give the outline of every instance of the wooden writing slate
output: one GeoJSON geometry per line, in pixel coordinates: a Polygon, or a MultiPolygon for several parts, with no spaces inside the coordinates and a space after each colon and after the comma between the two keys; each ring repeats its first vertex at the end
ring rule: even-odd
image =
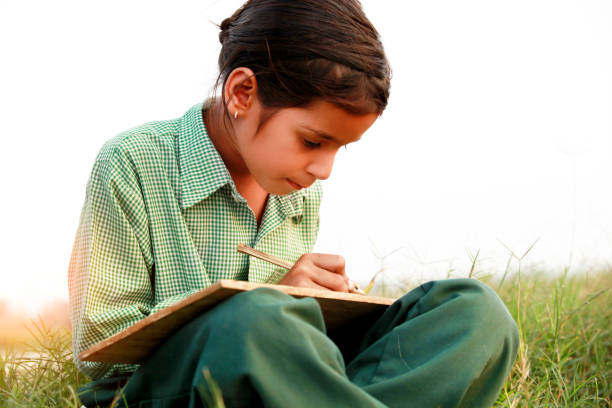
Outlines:
{"type": "Polygon", "coordinates": [[[115,363],[140,363],[179,328],[186,323],[226,299],[238,293],[261,287],[266,287],[276,289],[298,298],[307,297],[314,297],[320,304],[329,336],[340,345],[355,339],[355,335],[364,334],[366,329],[374,322],[395,299],[298,287],[280,285],[252,283],[244,281],[220,280],[209,287],[186,298],[145,318],[128,328],[98,343],[78,355],[81,361],[93,361],[115,363]]]}

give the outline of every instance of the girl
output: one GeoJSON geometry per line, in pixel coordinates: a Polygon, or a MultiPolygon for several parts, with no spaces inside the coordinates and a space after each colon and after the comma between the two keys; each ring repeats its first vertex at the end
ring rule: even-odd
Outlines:
{"type": "MultiPolygon", "coordinates": [[[[391,72],[376,30],[365,16],[357,0],[250,0],[221,24],[218,87],[221,95],[194,106],[179,119],[148,123],[118,135],[103,146],[93,166],[69,268],[69,277],[74,354],[128,327],[144,317],[212,284],[220,278],[348,291],[349,287],[342,256],[311,253],[319,226],[320,183],[330,174],[338,148],[357,141],[387,107],[391,72]],[[296,263],[289,272],[235,251],[240,242],[296,263]]],[[[407,407],[490,406],[495,400],[515,358],[518,343],[516,326],[494,291],[476,280],[432,281],[399,298],[369,330],[363,339],[354,339],[359,352],[348,359],[327,336],[318,303],[312,298],[298,300],[277,290],[259,289],[237,295],[182,327],[140,366],[116,365],[76,361],[77,366],[94,380],[79,391],[85,406],[117,404],[123,406],[171,407],[203,407],[206,383],[202,370],[208,367],[228,407],[407,407]]]]}

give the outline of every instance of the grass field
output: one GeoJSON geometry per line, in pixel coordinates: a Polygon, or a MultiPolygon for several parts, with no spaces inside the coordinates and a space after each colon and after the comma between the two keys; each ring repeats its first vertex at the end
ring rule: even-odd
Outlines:
{"type": "Polygon", "coordinates": [[[522,341],[516,363],[498,401],[499,406],[510,407],[520,406],[537,407],[612,407],[612,273],[608,271],[595,274],[569,277],[564,276],[552,279],[541,277],[514,278],[497,289],[518,324],[522,341]]]}
{"type": "MultiPolygon", "coordinates": [[[[520,271],[501,281],[482,279],[497,290],[518,324],[522,341],[517,360],[509,378],[495,406],[504,407],[612,407],[612,269],[572,276],[563,274],[552,277],[530,273],[521,275],[520,271]]],[[[9,347],[0,354],[0,407],[80,407],[76,393],[77,387],[87,381],[85,376],[78,374],[71,359],[70,334],[67,330],[49,329],[39,323],[31,329],[30,344],[18,350],[9,347]]]]}

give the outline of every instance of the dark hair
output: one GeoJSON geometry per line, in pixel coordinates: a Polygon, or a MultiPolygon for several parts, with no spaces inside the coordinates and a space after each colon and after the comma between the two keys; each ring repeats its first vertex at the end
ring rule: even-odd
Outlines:
{"type": "Polygon", "coordinates": [[[249,0],[232,15],[221,23],[219,37],[222,47],[218,60],[220,72],[215,89],[222,80],[223,90],[230,72],[239,67],[247,67],[254,72],[258,85],[258,96],[264,106],[273,108],[305,106],[316,99],[323,99],[355,114],[376,113],[381,114],[386,107],[389,94],[391,71],[378,33],[366,16],[358,0],[249,0]]]}

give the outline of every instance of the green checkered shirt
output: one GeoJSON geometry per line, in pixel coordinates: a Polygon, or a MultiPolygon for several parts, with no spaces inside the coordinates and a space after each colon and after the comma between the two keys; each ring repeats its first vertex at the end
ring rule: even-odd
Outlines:
{"type": "Polygon", "coordinates": [[[277,283],[288,271],[236,251],[237,244],[242,243],[294,263],[301,255],[312,251],[319,228],[319,208],[322,192],[319,181],[308,188],[282,196],[270,195],[259,228],[254,214],[238,191],[225,165],[206,132],[202,114],[203,103],[198,103],[178,119],[148,123],[122,133],[105,143],[97,156],[86,189],[86,195],[69,265],[69,286],[74,356],[78,368],[94,379],[135,371],[137,366],[82,362],[76,356],[86,348],[132,325],[144,317],[208,286],[220,279],[230,279],[277,283]]]}

